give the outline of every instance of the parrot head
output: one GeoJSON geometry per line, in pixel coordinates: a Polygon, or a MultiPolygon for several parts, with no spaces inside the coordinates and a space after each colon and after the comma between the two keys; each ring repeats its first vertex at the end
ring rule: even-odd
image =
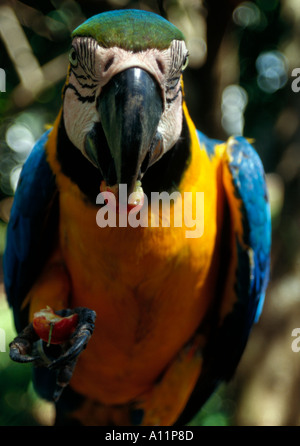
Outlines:
{"type": "Polygon", "coordinates": [[[182,97],[181,74],[187,64],[188,53],[182,32],[165,19],[153,13],[140,10],[117,10],[103,13],[92,17],[72,32],[72,45],[69,56],[70,66],[63,97],[63,117],[65,129],[69,139],[100,172],[102,178],[100,190],[109,190],[117,193],[118,184],[126,184],[128,195],[135,191],[139,194],[143,194],[141,183],[145,172],[175,145],[180,136],[182,128],[182,97]]]}

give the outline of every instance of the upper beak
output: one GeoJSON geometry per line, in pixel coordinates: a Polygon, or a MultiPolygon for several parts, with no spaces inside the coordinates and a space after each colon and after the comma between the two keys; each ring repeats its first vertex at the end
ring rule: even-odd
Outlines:
{"type": "Polygon", "coordinates": [[[134,189],[136,181],[140,179],[148,159],[150,159],[149,152],[153,151],[158,142],[157,129],[163,110],[162,94],[158,84],[150,74],[139,68],[129,68],[113,77],[106,86],[102,89],[98,103],[98,110],[102,126],[107,142],[109,150],[109,156],[104,156],[104,151],[99,147],[94,155],[107,185],[112,186],[116,184],[126,184],[128,196],[134,189]]]}

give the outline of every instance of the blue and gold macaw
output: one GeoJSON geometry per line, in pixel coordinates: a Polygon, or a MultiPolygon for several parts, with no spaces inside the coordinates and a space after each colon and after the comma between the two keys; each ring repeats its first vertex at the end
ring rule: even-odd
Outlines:
{"type": "Polygon", "coordinates": [[[189,115],[184,98],[182,73],[187,64],[188,53],[182,33],[168,21],[155,14],[139,10],[121,10],[95,15],[73,31],[68,73],[62,96],[62,107],[52,128],[46,132],[36,144],[22,171],[8,227],[4,264],[6,293],[13,310],[18,335],[11,344],[10,356],[17,361],[34,363],[34,383],[39,395],[56,400],[57,424],[110,425],[182,425],[191,419],[222,380],[228,380],[232,377],[245,347],[251,327],[260,315],[269,275],[270,237],[270,214],[263,168],[260,159],[248,141],[242,137],[231,137],[225,142],[211,140],[196,129],[189,115]],[[50,345],[38,339],[32,324],[35,313],[48,306],[62,316],[78,313],[78,325],[69,340],[60,345],[50,345]],[[121,186],[126,186],[126,199],[116,211],[116,226],[97,222],[99,210],[108,216],[111,210],[108,201],[99,199],[104,192],[118,200],[121,186]],[[171,196],[169,225],[162,224],[165,217],[161,205],[158,215],[153,215],[151,197],[153,192],[171,196]],[[118,224],[124,217],[135,212],[145,224],[131,225],[118,224]],[[202,220],[202,232],[191,235],[191,223],[197,226],[195,215],[202,220]],[[196,207],[197,191],[202,193],[201,216],[196,207]],[[159,224],[151,224],[156,216],[159,224]],[[189,215],[180,215],[189,208],[189,215]]]}

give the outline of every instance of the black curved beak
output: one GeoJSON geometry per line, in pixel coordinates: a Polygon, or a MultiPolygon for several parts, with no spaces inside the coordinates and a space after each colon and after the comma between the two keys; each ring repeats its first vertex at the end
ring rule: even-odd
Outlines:
{"type": "Polygon", "coordinates": [[[97,152],[94,156],[106,183],[111,186],[118,184],[126,184],[129,195],[133,190],[136,182],[140,177],[151,151],[157,144],[157,127],[163,111],[162,95],[158,84],[150,74],[139,68],[129,68],[113,77],[107,85],[102,89],[98,103],[98,109],[102,126],[108,146],[109,152],[105,155],[103,147],[97,148],[97,152]]]}

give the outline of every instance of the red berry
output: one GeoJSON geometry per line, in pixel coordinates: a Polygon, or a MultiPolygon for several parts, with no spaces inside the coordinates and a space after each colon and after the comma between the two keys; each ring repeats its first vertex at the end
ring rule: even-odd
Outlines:
{"type": "Polygon", "coordinates": [[[67,341],[75,330],[78,320],[78,315],[79,314],[75,313],[67,317],[62,317],[55,314],[53,310],[49,307],[46,308],[34,313],[33,324],[34,329],[37,334],[41,339],[49,344],[59,344],[67,341]]]}

